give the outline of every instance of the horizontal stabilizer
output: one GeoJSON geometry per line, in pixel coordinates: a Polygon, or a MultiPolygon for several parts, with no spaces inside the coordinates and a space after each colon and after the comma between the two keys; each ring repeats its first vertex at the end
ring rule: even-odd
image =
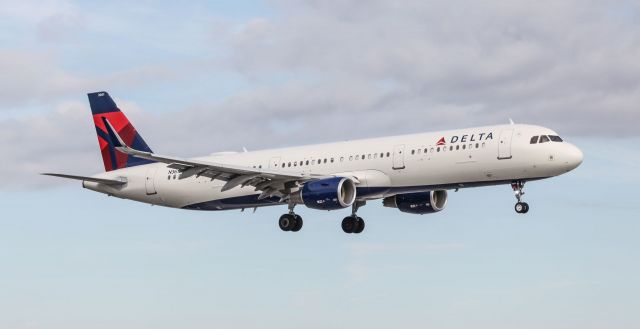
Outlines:
{"type": "Polygon", "coordinates": [[[48,173],[42,173],[42,175],[58,177],[77,180],[93,182],[102,184],[115,186],[122,185],[126,184],[126,179],[119,180],[107,179],[98,178],[82,176],[68,175],[64,174],[48,173]]]}

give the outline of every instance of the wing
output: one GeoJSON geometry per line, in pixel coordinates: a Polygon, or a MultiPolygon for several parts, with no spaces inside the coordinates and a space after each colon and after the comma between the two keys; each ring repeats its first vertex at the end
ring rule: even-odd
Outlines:
{"type": "Polygon", "coordinates": [[[275,196],[286,199],[294,188],[307,181],[331,177],[324,175],[313,175],[302,173],[256,168],[189,159],[183,159],[169,156],[165,156],[137,150],[127,146],[107,119],[103,118],[108,133],[117,151],[136,157],[168,164],[169,168],[180,170],[180,180],[194,175],[198,177],[202,176],[226,181],[221,191],[226,191],[237,187],[254,186],[256,191],[261,191],[260,199],[275,196]]]}

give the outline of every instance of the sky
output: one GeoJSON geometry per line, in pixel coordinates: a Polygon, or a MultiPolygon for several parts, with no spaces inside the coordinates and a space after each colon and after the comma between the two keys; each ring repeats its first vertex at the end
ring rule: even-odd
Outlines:
{"type": "Polygon", "coordinates": [[[633,328],[640,327],[639,207],[635,193],[640,180],[640,4],[636,1],[569,0],[565,1],[378,0],[292,1],[129,1],[0,1],[0,206],[0,328],[392,328],[633,328]],[[561,177],[526,184],[525,199],[532,207],[525,217],[512,211],[515,199],[508,185],[451,192],[447,210],[426,216],[407,215],[372,201],[358,212],[368,223],[362,235],[345,235],[338,226],[348,210],[323,212],[297,207],[306,224],[298,234],[280,232],[276,222],[286,207],[264,208],[255,212],[196,212],[148,206],[83,190],[78,183],[39,176],[40,171],[90,175],[103,170],[85,94],[108,90],[155,152],[186,157],[224,151],[250,150],[503,123],[509,121],[547,126],[582,149],[586,159],[578,169],[561,177]]]}

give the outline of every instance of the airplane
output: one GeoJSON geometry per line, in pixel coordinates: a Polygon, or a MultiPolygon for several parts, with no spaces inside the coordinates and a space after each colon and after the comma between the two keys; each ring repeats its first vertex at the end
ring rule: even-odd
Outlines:
{"type": "Polygon", "coordinates": [[[52,173],[42,174],[81,181],[84,188],[116,197],[160,206],[203,211],[256,209],[265,206],[288,205],[288,212],[279,217],[278,224],[282,231],[299,232],[304,221],[293,209],[299,205],[318,210],[335,210],[351,208],[351,214],[342,220],[341,227],[345,233],[362,233],[366,223],[356,212],[369,201],[381,199],[385,207],[397,208],[400,212],[421,215],[442,211],[448,203],[448,190],[499,185],[510,185],[516,196],[515,212],[525,215],[529,210],[529,205],[523,201],[525,183],[561,175],[578,167],[583,162],[583,154],[579,148],[565,141],[553,130],[536,125],[509,124],[304,146],[247,152],[222,152],[190,159],[156,154],[149,146],[106,91],[87,94],[106,172],[90,176],[82,176],[52,173]]]}

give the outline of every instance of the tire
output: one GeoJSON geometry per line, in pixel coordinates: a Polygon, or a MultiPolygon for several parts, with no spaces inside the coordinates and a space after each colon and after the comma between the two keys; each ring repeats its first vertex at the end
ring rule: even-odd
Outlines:
{"type": "Polygon", "coordinates": [[[356,218],[358,219],[355,226],[354,233],[358,234],[362,233],[365,227],[365,222],[362,218],[358,217],[356,218]]]}
{"type": "Polygon", "coordinates": [[[517,203],[516,203],[514,208],[517,213],[524,213],[525,209],[525,203],[519,202],[517,203]]]}
{"type": "Polygon", "coordinates": [[[302,217],[298,215],[294,215],[294,222],[295,222],[292,228],[291,229],[292,232],[296,232],[300,231],[303,225],[303,221],[302,217]]]}
{"type": "Polygon", "coordinates": [[[524,207],[523,212],[521,213],[525,214],[528,213],[529,209],[529,207],[528,203],[523,203],[524,207]]]}
{"type": "Polygon", "coordinates": [[[343,231],[346,233],[351,234],[349,233],[354,233],[355,225],[356,223],[353,217],[349,216],[344,218],[341,225],[343,231]]]}
{"type": "Polygon", "coordinates": [[[282,231],[291,231],[295,223],[295,218],[289,214],[285,214],[280,217],[280,218],[278,222],[279,226],[282,231]]]}

